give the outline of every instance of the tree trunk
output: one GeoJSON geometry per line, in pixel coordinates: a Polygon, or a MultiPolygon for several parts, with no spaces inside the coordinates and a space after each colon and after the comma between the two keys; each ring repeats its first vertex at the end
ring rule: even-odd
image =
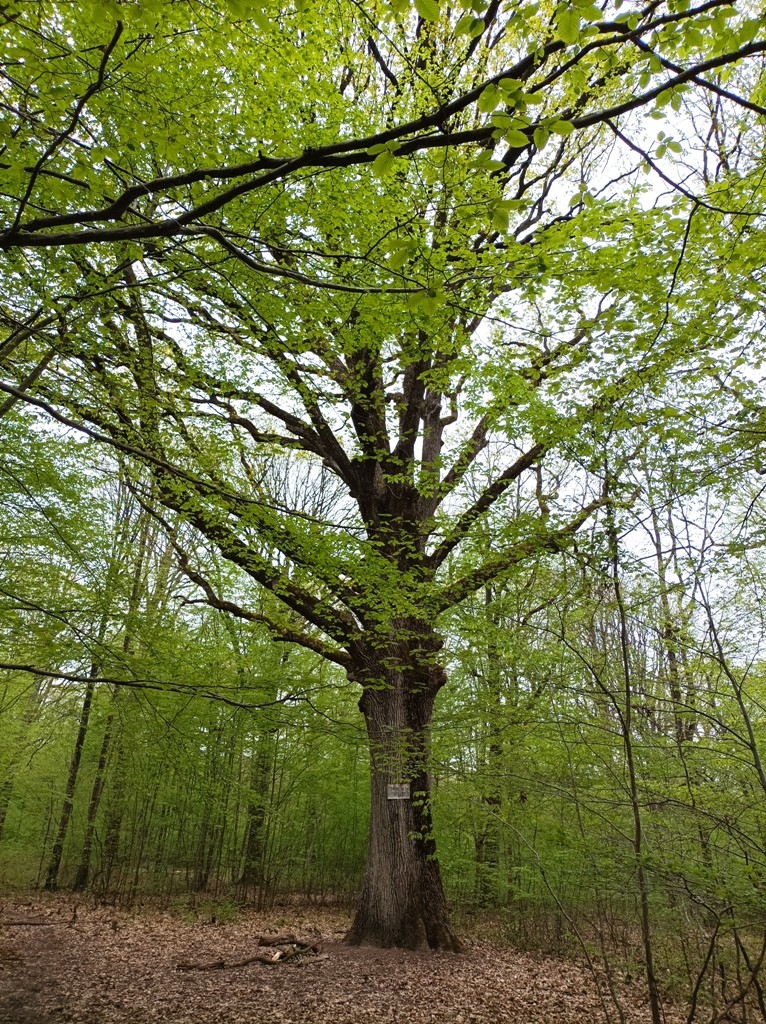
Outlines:
{"type": "Polygon", "coordinates": [[[112,770],[110,774],[114,780],[110,788],[110,797],[104,824],[104,838],[102,860],[102,879],[99,887],[102,898],[107,898],[111,892],[119,890],[121,883],[120,842],[125,806],[125,791],[127,783],[128,767],[126,753],[123,740],[113,732],[112,741],[112,770]],[[112,882],[116,872],[118,876],[118,882],[113,887],[112,882]]]}
{"type": "Polygon", "coordinates": [[[486,711],[485,728],[485,749],[482,757],[485,780],[482,785],[481,808],[483,813],[475,838],[476,887],[475,894],[479,907],[486,908],[496,904],[500,896],[499,888],[501,843],[500,838],[501,787],[499,781],[502,768],[503,748],[501,718],[503,714],[502,699],[502,669],[497,641],[499,626],[499,612],[495,602],[494,587],[486,585],[484,595],[487,636],[486,647],[486,666],[481,677],[486,711]]]}
{"type": "Polygon", "coordinates": [[[104,786],[107,761],[111,745],[114,712],[111,712],[107,720],[100,750],[99,757],[88,808],[85,835],[81,855],[74,882],[72,887],[73,891],[82,891],[87,887],[90,870],[90,865],[95,835],[96,819],[100,805],[104,786]]]}
{"type": "Polygon", "coordinates": [[[247,820],[242,857],[243,863],[239,883],[245,896],[249,887],[259,889],[264,882],[265,840],[264,830],[272,795],[275,728],[265,730],[258,738],[251,758],[247,812],[247,820]]]}
{"type": "Polygon", "coordinates": [[[2,839],[6,817],[10,804],[16,777],[24,756],[25,742],[33,724],[40,714],[41,705],[43,701],[43,696],[50,684],[43,682],[42,678],[37,678],[34,683],[28,702],[21,721],[21,729],[18,743],[12,753],[6,769],[5,777],[0,787],[0,840],[2,839]]]}
{"type": "Polygon", "coordinates": [[[74,796],[78,778],[82,755],[88,729],[90,714],[95,687],[95,679],[99,673],[99,666],[93,662],[80,714],[78,731],[71,759],[58,829],[54,843],[44,886],[45,890],[56,890],[58,883],[58,877],[69,823],[74,803],[74,796]]]}
{"type": "Polygon", "coordinates": [[[386,686],[367,686],[359,703],[368,731],[371,760],[371,817],[367,869],[359,905],[346,941],[352,944],[415,948],[427,945],[434,949],[459,951],[462,947],[450,924],[448,910],[435,849],[431,818],[431,793],[428,762],[431,717],[436,693],[444,680],[444,672],[434,666],[430,680],[408,678],[409,673],[395,671],[386,673],[386,686]],[[388,786],[409,783],[410,798],[395,799],[388,786]]]}

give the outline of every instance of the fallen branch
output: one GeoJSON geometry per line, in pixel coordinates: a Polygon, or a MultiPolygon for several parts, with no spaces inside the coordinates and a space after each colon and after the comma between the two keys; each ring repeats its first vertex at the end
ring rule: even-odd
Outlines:
{"type": "Polygon", "coordinates": [[[52,926],[57,922],[46,920],[14,920],[4,921],[0,919],[0,927],[52,926]]]}
{"type": "Polygon", "coordinates": [[[315,943],[310,940],[297,940],[293,937],[282,936],[271,938],[260,937],[257,945],[272,947],[272,951],[260,953],[238,961],[232,961],[218,960],[206,963],[192,963],[184,962],[176,964],[176,970],[183,971],[205,971],[235,969],[247,966],[254,963],[260,963],[269,964],[282,963],[297,956],[308,954],[315,955],[321,953],[322,947],[320,943],[315,943]],[[277,948],[286,946],[290,948],[277,948]]]}

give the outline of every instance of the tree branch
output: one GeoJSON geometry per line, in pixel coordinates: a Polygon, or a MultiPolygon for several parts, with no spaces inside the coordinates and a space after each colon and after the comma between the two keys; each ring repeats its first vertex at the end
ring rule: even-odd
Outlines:
{"type": "Polygon", "coordinates": [[[580,513],[566,525],[556,530],[545,532],[512,545],[504,550],[486,558],[481,565],[441,589],[431,603],[431,607],[435,615],[440,614],[458,603],[487,583],[498,579],[515,565],[529,557],[546,552],[562,551],[567,547],[574,535],[593,513],[605,504],[607,499],[601,497],[587,504],[580,513]]]}
{"type": "Polygon", "coordinates": [[[220,597],[206,577],[200,572],[192,567],[188,555],[175,541],[174,548],[182,570],[186,576],[202,590],[205,595],[205,603],[214,608],[240,619],[263,624],[275,640],[297,644],[344,668],[350,666],[350,660],[346,652],[323,644],[320,639],[289,627],[262,613],[257,613],[243,608],[234,602],[220,597]]]}
{"type": "Polygon", "coordinates": [[[450,533],[427,558],[428,564],[433,569],[437,569],[465,537],[473,524],[504,494],[513,482],[517,480],[522,473],[533,466],[536,461],[546,450],[546,445],[538,442],[523,454],[496,479],[494,483],[485,489],[475,503],[458,517],[450,533]]]}
{"type": "Polygon", "coordinates": [[[13,234],[18,228],[27,205],[33,193],[37,180],[45,164],[56,151],[73,133],[88,102],[104,85],[108,62],[123,32],[123,22],[118,19],[111,39],[104,49],[97,73],[97,77],[76,104],[68,125],[51,141],[32,169],[25,193],[21,200],[9,233],[13,234]]]}
{"type": "Polygon", "coordinates": [[[102,684],[124,688],[176,693],[220,702],[233,707],[251,711],[278,706],[300,699],[299,695],[289,694],[274,700],[256,703],[245,702],[237,700],[203,686],[158,680],[136,678],[132,679],[123,679],[118,677],[97,675],[85,675],[57,670],[47,670],[33,664],[6,662],[0,662],[0,670],[23,672],[43,678],[60,679],[68,682],[102,684]]]}
{"type": "MultiPolygon", "coordinates": [[[[246,194],[304,172],[365,165],[377,158],[370,150],[396,141],[398,157],[433,148],[444,149],[491,142],[496,128],[489,122],[469,130],[444,130],[452,118],[471,107],[488,86],[507,77],[527,83],[534,71],[542,67],[551,56],[566,49],[564,42],[554,40],[458,97],[417,118],[369,136],[337,142],[290,157],[264,156],[239,165],[199,168],[179,174],[164,176],[132,186],[106,207],[38,217],[23,226],[20,211],[11,227],[0,235],[0,250],[21,247],[49,247],[181,235],[193,224],[206,233],[213,229],[199,222],[246,194]],[[65,227],[81,224],[108,224],[120,220],[139,198],[162,196],[180,188],[206,181],[218,182],[246,178],[177,215],[143,223],[66,231],[65,227]]],[[[671,78],[621,103],[572,119],[577,130],[592,126],[650,103],[664,92],[690,81],[708,89],[715,85],[700,77],[706,72],[766,52],[766,41],[758,40],[673,73],[671,78]]],[[[636,45],[657,25],[649,22],[626,34],[624,26],[600,26],[614,34],[588,44],[574,59],[577,64],[591,49],[627,44],[636,45]]],[[[672,16],[681,20],[717,4],[717,2],[672,16]]],[[[540,83],[532,85],[532,91],[541,89],[540,83]]],[[[564,72],[557,68],[554,79],[564,72]]],[[[530,139],[534,124],[527,130],[530,139]]],[[[223,245],[223,235],[216,240],[223,245]]]]}

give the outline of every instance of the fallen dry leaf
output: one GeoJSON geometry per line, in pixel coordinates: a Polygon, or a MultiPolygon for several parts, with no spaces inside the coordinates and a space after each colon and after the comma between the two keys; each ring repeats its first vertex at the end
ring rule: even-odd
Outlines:
{"type": "MultiPolygon", "coordinates": [[[[288,908],[297,919],[285,922],[267,914],[244,913],[237,923],[217,924],[184,921],[168,913],[149,911],[131,913],[79,902],[74,925],[71,899],[60,894],[16,901],[6,899],[0,909],[0,1024],[286,1024],[595,1024],[606,1019],[602,998],[613,1022],[619,1019],[604,990],[600,996],[593,978],[583,965],[567,960],[534,956],[486,942],[471,943],[463,955],[347,947],[340,942],[348,922],[338,913],[288,908]],[[286,926],[323,944],[322,954],[291,957],[269,964],[253,957],[259,938],[286,926]],[[178,964],[243,963],[247,965],[230,969],[178,971],[178,964]],[[44,920],[50,927],[34,926],[44,920]]],[[[651,1015],[636,989],[624,992],[622,1000],[626,1024],[647,1024],[651,1015]]],[[[685,1015],[665,1007],[666,1024],[679,1024],[685,1015]]]]}

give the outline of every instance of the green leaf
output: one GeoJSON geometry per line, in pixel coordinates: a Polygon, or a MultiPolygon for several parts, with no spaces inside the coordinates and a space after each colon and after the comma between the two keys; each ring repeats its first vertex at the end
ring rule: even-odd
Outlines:
{"type": "Polygon", "coordinates": [[[508,231],[509,227],[509,215],[508,211],[500,209],[496,209],[492,215],[491,226],[494,230],[504,233],[508,231]]]}
{"type": "Polygon", "coordinates": [[[372,163],[373,172],[380,177],[388,175],[392,170],[396,157],[387,149],[385,149],[377,155],[372,163]]]}
{"type": "Polygon", "coordinates": [[[477,105],[480,112],[484,113],[488,113],[492,111],[499,105],[503,98],[496,86],[489,84],[482,92],[479,97],[477,105]]]}
{"type": "Polygon", "coordinates": [[[600,21],[603,17],[603,12],[597,5],[589,0],[582,0],[582,2],[576,0],[575,5],[582,20],[591,21],[600,21]]]}
{"type": "Polygon", "coordinates": [[[548,128],[543,126],[539,126],[534,130],[533,137],[535,146],[540,150],[544,148],[548,141],[550,133],[548,128]]]}
{"type": "Polygon", "coordinates": [[[521,91],[523,87],[523,83],[516,79],[508,77],[500,80],[497,84],[497,88],[501,90],[506,97],[512,97],[521,91]]]}
{"type": "Polygon", "coordinates": [[[517,129],[510,129],[502,135],[504,139],[511,148],[523,148],[529,145],[530,141],[528,136],[523,132],[517,129]]]}
{"type": "Polygon", "coordinates": [[[389,266],[393,269],[398,270],[408,262],[415,253],[417,246],[410,238],[396,241],[389,251],[389,266]]]}
{"type": "Polygon", "coordinates": [[[577,9],[566,4],[561,4],[556,16],[556,27],[559,38],[564,42],[568,44],[573,44],[578,40],[580,32],[580,15],[577,9]]]}
{"type": "Polygon", "coordinates": [[[489,150],[483,152],[480,156],[470,162],[468,166],[475,169],[490,172],[501,170],[507,165],[502,161],[492,157],[489,150]]]}
{"type": "Polygon", "coordinates": [[[261,7],[257,7],[250,11],[249,18],[255,23],[257,27],[264,31],[268,30],[272,27],[272,23],[265,12],[261,7]]]}
{"type": "Polygon", "coordinates": [[[468,13],[460,17],[457,23],[454,31],[456,36],[465,35],[471,35],[471,29],[474,19],[474,14],[468,13]]]}
{"type": "Polygon", "coordinates": [[[440,9],[438,0],[415,0],[415,8],[420,17],[428,21],[435,21],[439,19],[440,15],[440,9]]]}
{"type": "Polygon", "coordinates": [[[392,154],[396,153],[401,147],[401,142],[395,141],[388,141],[390,142],[374,144],[365,151],[369,155],[376,155],[385,152],[392,154]]]}
{"type": "Polygon", "coordinates": [[[575,127],[573,123],[567,120],[558,120],[549,125],[549,128],[552,133],[561,136],[567,136],[573,133],[575,127]]]}
{"type": "Polygon", "coordinates": [[[444,297],[442,293],[435,289],[428,289],[410,293],[407,298],[406,303],[409,310],[413,312],[421,312],[428,316],[436,312],[443,303],[444,297]]]}
{"type": "Polygon", "coordinates": [[[755,40],[763,30],[763,22],[759,19],[751,19],[744,22],[740,27],[737,34],[741,46],[742,45],[755,40]]]}

